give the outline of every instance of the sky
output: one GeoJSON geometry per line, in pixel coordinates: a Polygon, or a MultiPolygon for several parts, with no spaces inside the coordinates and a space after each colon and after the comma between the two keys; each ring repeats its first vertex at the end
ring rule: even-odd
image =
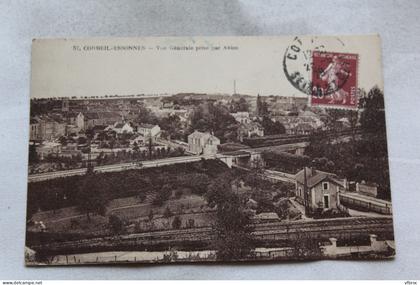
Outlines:
{"type": "MultiPolygon", "coordinates": [[[[283,67],[284,54],[296,42],[295,37],[207,37],[169,38],[165,37],[139,38],[50,39],[42,39],[34,40],[32,45],[31,98],[86,96],[177,93],[184,92],[232,94],[235,79],[237,93],[255,95],[307,96],[297,89],[287,80],[283,67]]],[[[355,53],[359,55],[358,78],[358,86],[367,90],[376,85],[383,87],[380,38],[374,36],[315,37],[307,36],[299,37],[301,50],[312,50],[316,47],[322,46],[326,51],[337,52],[355,53]]],[[[298,60],[288,66],[291,72],[304,66],[305,57],[300,52],[298,60]]],[[[310,81],[311,74],[306,75],[310,81]]]]}

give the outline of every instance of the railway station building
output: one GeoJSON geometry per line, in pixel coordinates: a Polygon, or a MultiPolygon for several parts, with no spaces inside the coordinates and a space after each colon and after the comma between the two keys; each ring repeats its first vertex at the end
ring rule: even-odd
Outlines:
{"type": "Polygon", "coordinates": [[[295,193],[297,201],[305,206],[306,204],[310,210],[314,211],[321,208],[325,210],[332,209],[337,209],[340,203],[339,196],[339,192],[346,189],[346,179],[339,179],[335,174],[322,171],[307,167],[296,174],[295,193]],[[306,189],[307,193],[305,196],[305,189],[306,189]],[[306,173],[306,179],[304,178],[306,173]]]}

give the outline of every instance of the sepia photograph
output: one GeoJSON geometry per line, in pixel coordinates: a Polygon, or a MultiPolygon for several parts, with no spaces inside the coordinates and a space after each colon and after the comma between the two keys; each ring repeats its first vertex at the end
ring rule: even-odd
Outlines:
{"type": "Polygon", "coordinates": [[[203,37],[88,38],[84,39],[34,39],[32,43],[27,205],[26,222],[25,261],[27,266],[43,266],[97,264],[292,261],[331,259],[357,260],[390,259],[396,255],[394,235],[385,115],[381,41],[378,35],[356,36],[203,37]]]}

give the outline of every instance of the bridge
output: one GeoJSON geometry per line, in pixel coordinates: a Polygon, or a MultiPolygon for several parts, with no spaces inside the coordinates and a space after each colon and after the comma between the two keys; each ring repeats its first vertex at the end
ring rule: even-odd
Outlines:
{"type": "Polygon", "coordinates": [[[231,168],[233,166],[249,167],[253,165],[257,161],[262,159],[262,153],[265,151],[290,152],[293,152],[298,155],[303,155],[305,149],[309,144],[309,142],[300,142],[288,144],[271,146],[252,148],[247,148],[235,151],[217,153],[216,158],[222,161],[231,168]]]}

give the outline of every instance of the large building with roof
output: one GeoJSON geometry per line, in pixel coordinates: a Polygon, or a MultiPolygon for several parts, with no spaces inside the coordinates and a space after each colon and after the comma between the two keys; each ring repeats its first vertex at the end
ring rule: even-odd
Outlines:
{"type": "Polygon", "coordinates": [[[149,124],[143,123],[145,124],[140,124],[137,128],[137,132],[143,136],[143,137],[147,138],[151,137],[150,138],[154,139],[160,136],[161,132],[161,128],[157,125],[149,124]]]}
{"type": "Polygon", "coordinates": [[[102,126],[113,125],[114,123],[122,121],[122,117],[119,113],[115,112],[83,112],[85,113],[80,112],[77,116],[75,120],[75,122],[77,126],[80,130],[83,130],[90,129],[96,126],[102,126]]]}
{"type": "Polygon", "coordinates": [[[304,205],[307,205],[310,210],[314,211],[318,209],[336,209],[340,203],[339,196],[340,191],[345,191],[347,183],[345,179],[339,179],[337,175],[330,173],[306,167],[306,180],[305,177],[305,170],[299,171],[296,175],[296,185],[295,192],[297,201],[304,205]],[[305,195],[305,187],[307,190],[307,195],[305,195]]]}
{"type": "Polygon", "coordinates": [[[206,133],[201,132],[197,131],[194,131],[193,133],[188,136],[188,147],[187,151],[194,154],[207,154],[205,155],[212,154],[216,154],[218,150],[217,146],[220,144],[220,140],[218,138],[211,134],[206,132],[206,133]]]}
{"type": "Polygon", "coordinates": [[[30,123],[30,140],[51,140],[59,137],[65,135],[66,131],[66,124],[61,118],[42,115],[44,116],[35,117],[31,118],[30,123]]]}

